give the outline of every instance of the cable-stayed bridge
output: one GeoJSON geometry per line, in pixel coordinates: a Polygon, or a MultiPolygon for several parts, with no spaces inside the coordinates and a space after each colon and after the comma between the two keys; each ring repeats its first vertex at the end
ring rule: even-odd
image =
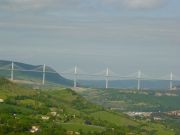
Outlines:
{"type": "Polygon", "coordinates": [[[11,63],[3,65],[0,66],[0,71],[4,70],[5,71],[9,71],[10,73],[10,80],[14,81],[15,76],[14,72],[17,71],[26,72],[30,72],[41,73],[42,75],[42,80],[41,84],[44,85],[45,85],[46,79],[46,73],[54,74],[58,74],[57,73],[64,76],[71,76],[70,79],[74,81],[74,87],[76,88],[77,86],[78,78],[82,77],[85,79],[89,77],[93,78],[94,80],[97,78],[99,78],[104,79],[105,83],[105,88],[109,88],[109,81],[112,80],[136,80],[137,82],[137,88],[139,91],[142,87],[141,86],[142,81],[147,80],[165,80],[169,82],[169,89],[172,90],[173,88],[173,81],[180,81],[180,78],[173,74],[172,72],[166,75],[165,75],[158,77],[157,76],[155,77],[148,75],[147,75],[140,71],[140,70],[134,73],[132,73],[128,75],[120,75],[112,71],[111,69],[107,68],[97,73],[89,73],[84,71],[78,67],[76,66],[65,71],[63,71],[57,72],[48,66],[44,65],[34,66],[32,68],[28,68],[24,67],[21,65],[14,62],[11,63]]]}

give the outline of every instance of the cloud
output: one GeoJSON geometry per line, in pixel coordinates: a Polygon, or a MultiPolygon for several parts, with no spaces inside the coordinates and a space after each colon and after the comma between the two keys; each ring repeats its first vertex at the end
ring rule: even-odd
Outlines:
{"type": "MultiPolygon", "coordinates": [[[[103,7],[103,5],[107,5],[103,8],[108,7],[115,7],[113,8],[120,7],[134,9],[147,9],[156,8],[162,5],[163,5],[166,0],[93,0],[87,1],[89,0],[1,0],[0,3],[0,8],[1,10],[12,11],[22,11],[26,10],[35,11],[41,9],[68,9],[72,10],[78,8],[84,8],[94,6],[98,7],[103,7]]],[[[101,10],[101,8],[98,9],[101,10]]]]}
{"type": "Polygon", "coordinates": [[[1,9],[15,10],[34,8],[40,8],[48,4],[49,0],[7,0],[5,1],[1,1],[0,4],[1,9]]]}
{"type": "Polygon", "coordinates": [[[163,4],[167,1],[165,0],[100,0],[103,2],[110,5],[110,6],[112,5],[126,8],[133,9],[150,9],[157,8],[163,5],[165,5],[163,4]]]}
{"type": "Polygon", "coordinates": [[[164,4],[165,0],[124,0],[124,3],[127,7],[135,9],[147,9],[156,8],[164,4]]]}
{"type": "Polygon", "coordinates": [[[0,2],[0,9],[2,10],[17,11],[34,10],[47,9],[52,8],[50,9],[57,8],[71,8],[72,6],[76,6],[78,5],[80,0],[3,0],[1,1],[0,2]]]}

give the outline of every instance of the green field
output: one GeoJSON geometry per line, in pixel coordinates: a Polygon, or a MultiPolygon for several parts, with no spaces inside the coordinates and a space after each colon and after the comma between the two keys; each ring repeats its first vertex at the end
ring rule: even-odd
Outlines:
{"type": "Polygon", "coordinates": [[[143,135],[152,135],[152,133],[158,135],[175,135],[175,132],[170,129],[170,127],[166,126],[162,123],[150,122],[146,122],[146,120],[133,119],[124,114],[117,112],[112,111],[103,107],[90,102],[78,94],[74,91],[70,89],[54,87],[55,88],[49,88],[34,90],[29,87],[21,86],[12,83],[5,79],[0,79],[0,98],[5,101],[0,103],[0,134],[13,135],[29,135],[31,130],[32,126],[38,127],[38,131],[34,134],[51,135],[67,135],[71,133],[74,134],[78,133],[82,135],[124,135],[128,134],[143,135]]]}
{"type": "Polygon", "coordinates": [[[176,91],[150,90],[143,90],[139,91],[135,90],[127,90],[111,89],[105,90],[101,89],[99,90],[93,89],[91,90],[86,90],[82,92],[80,92],[80,94],[90,101],[102,105],[107,108],[113,108],[122,111],[145,111],[156,112],[160,111],[162,112],[167,111],[171,111],[180,109],[180,104],[176,104],[180,102],[180,91],[176,91]]]}
{"type": "Polygon", "coordinates": [[[100,111],[98,112],[92,113],[91,116],[97,118],[95,119],[100,119],[106,121],[107,121],[113,124],[117,124],[117,126],[134,126],[138,125],[137,122],[134,121],[129,118],[125,115],[113,112],[104,111],[100,111]]]}

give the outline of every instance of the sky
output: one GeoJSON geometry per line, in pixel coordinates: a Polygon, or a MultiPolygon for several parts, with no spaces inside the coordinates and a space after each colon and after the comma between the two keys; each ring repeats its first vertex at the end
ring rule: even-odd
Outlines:
{"type": "Polygon", "coordinates": [[[145,73],[153,75],[163,75],[172,72],[177,76],[180,76],[180,64],[179,60],[180,56],[179,50],[180,50],[180,0],[0,0],[0,60],[7,60],[16,61],[38,65],[44,63],[54,68],[58,71],[64,71],[77,65],[81,69],[87,72],[92,73],[106,69],[108,67],[114,72],[120,74],[128,74],[140,70],[145,73]]]}

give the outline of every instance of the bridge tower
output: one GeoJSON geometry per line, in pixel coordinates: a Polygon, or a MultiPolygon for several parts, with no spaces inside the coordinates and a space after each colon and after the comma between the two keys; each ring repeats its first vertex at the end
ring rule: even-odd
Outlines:
{"type": "Polygon", "coordinates": [[[43,68],[43,76],[42,85],[46,84],[45,83],[45,79],[46,71],[46,65],[44,63],[43,68]]]}
{"type": "Polygon", "coordinates": [[[15,80],[14,79],[14,62],[12,62],[11,67],[11,81],[15,80]]]}
{"type": "Polygon", "coordinates": [[[138,85],[137,89],[140,90],[141,88],[141,71],[139,69],[138,74],[138,79],[137,77],[138,81],[138,85]]]}
{"type": "Polygon", "coordinates": [[[173,88],[173,83],[172,85],[173,81],[173,73],[171,71],[170,76],[170,90],[174,89],[173,88]]]}
{"type": "Polygon", "coordinates": [[[106,72],[106,76],[105,74],[106,80],[106,89],[108,89],[109,81],[109,69],[107,67],[106,72]]]}
{"type": "Polygon", "coordinates": [[[74,71],[74,88],[78,87],[77,86],[77,66],[75,66],[74,71]]]}

